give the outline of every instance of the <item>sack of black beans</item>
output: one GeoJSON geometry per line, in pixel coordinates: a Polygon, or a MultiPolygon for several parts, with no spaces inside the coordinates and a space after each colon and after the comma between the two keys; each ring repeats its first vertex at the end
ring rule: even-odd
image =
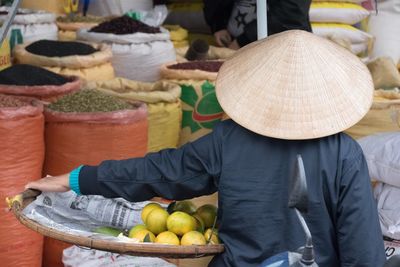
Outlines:
{"type": "MultiPolygon", "coordinates": [[[[223,47],[209,46],[209,48],[207,56],[207,60],[225,60],[232,56],[237,51],[227,48],[223,47]]],[[[189,46],[185,45],[187,46],[178,47],[174,48],[176,49],[176,53],[177,61],[179,62],[183,62],[188,61],[185,57],[187,52],[189,48],[189,46]]]]}
{"type": "MultiPolygon", "coordinates": [[[[58,29],[56,23],[56,15],[48,12],[25,9],[19,9],[14,19],[9,32],[11,47],[14,47],[15,44],[19,44],[27,42],[32,42],[41,39],[57,40],[57,35],[58,29]]],[[[6,18],[8,14],[9,7],[2,6],[0,9],[0,21],[3,22],[6,18]]]]}
{"type": "Polygon", "coordinates": [[[175,61],[176,56],[174,48],[169,36],[168,31],[162,28],[150,26],[126,16],[122,16],[100,24],[90,30],[82,29],[77,32],[78,39],[91,42],[104,43],[110,44],[113,54],[112,63],[115,70],[116,76],[138,81],[149,82],[157,81],[160,77],[160,66],[168,62],[175,61]]]}
{"type": "Polygon", "coordinates": [[[215,92],[215,80],[220,67],[224,61],[190,61],[188,62],[175,63],[163,65],[161,69],[162,78],[170,80],[179,84],[182,90],[181,94],[182,108],[183,112],[182,117],[182,123],[180,137],[180,145],[193,141],[206,134],[211,132],[215,124],[221,121],[224,113],[217,100],[215,92]]]}
{"type": "Polygon", "coordinates": [[[81,86],[80,78],[73,76],[63,76],[39,67],[23,64],[18,64],[0,71],[0,93],[11,95],[26,96],[34,97],[41,100],[48,101],[52,101],[63,95],[79,90],[81,86]]]}
{"type": "Polygon", "coordinates": [[[42,67],[59,74],[69,76],[77,76],[88,81],[97,81],[114,79],[114,70],[111,63],[112,53],[111,48],[105,44],[87,43],[72,41],[62,41],[40,40],[33,43],[15,46],[14,55],[17,62],[23,64],[29,64],[42,67]]]}

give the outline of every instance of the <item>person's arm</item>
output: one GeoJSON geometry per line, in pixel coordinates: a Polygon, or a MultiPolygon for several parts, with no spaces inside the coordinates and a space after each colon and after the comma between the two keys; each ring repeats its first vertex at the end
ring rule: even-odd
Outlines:
{"type": "Polygon", "coordinates": [[[339,185],[339,190],[337,216],[336,220],[340,262],[342,267],[374,267],[383,266],[385,259],[384,245],[377,212],[377,207],[373,197],[372,190],[367,164],[360,148],[356,144],[352,154],[343,164],[343,171],[339,185]]]}
{"type": "Polygon", "coordinates": [[[79,174],[70,176],[70,183],[77,193],[81,193],[85,195],[102,195],[109,198],[122,197],[131,201],[144,201],[156,196],[174,200],[186,199],[211,194],[217,191],[217,187],[215,178],[219,177],[221,169],[221,153],[222,129],[222,125],[217,125],[212,133],[199,139],[192,143],[189,143],[178,149],[169,149],[154,153],[149,154],[143,158],[139,158],[116,161],[104,161],[98,166],[84,166],[80,169],[79,174]]]}

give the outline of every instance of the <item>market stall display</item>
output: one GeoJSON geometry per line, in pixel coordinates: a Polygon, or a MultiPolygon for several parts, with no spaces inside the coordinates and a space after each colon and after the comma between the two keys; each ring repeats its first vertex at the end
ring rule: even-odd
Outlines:
{"type": "Polygon", "coordinates": [[[310,10],[310,20],[312,24],[312,28],[314,33],[320,36],[328,38],[333,38],[334,41],[338,39],[346,41],[350,43],[350,51],[357,55],[364,56],[368,56],[371,51],[374,39],[373,36],[353,26],[358,23],[359,23],[369,17],[370,11],[361,6],[361,1],[313,1],[310,10]]]}
{"type": "Polygon", "coordinates": [[[0,93],[13,95],[28,96],[34,97],[42,100],[51,101],[56,99],[59,97],[68,93],[76,91],[80,89],[80,80],[76,77],[68,77],[60,75],[39,67],[23,64],[18,64],[0,71],[0,93]]]}
{"type": "Polygon", "coordinates": [[[43,136],[44,128],[43,106],[36,100],[30,98],[0,95],[0,134],[1,138],[0,147],[0,200],[0,216],[2,219],[0,226],[0,258],[10,266],[26,266],[41,267],[43,237],[25,228],[8,212],[4,201],[7,196],[17,194],[27,182],[40,178],[44,159],[44,140],[43,136]]]}
{"type": "Polygon", "coordinates": [[[72,41],[63,41],[41,40],[31,43],[17,46],[14,51],[15,58],[18,63],[35,65],[59,74],[69,76],[77,76],[87,81],[108,80],[114,78],[114,69],[111,63],[112,57],[112,52],[110,46],[103,44],[87,43],[72,41]]]}
{"type": "MultiPolygon", "coordinates": [[[[13,21],[9,35],[12,49],[16,44],[19,44],[36,41],[42,39],[57,40],[57,35],[58,29],[56,23],[56,15],[52,13],[41,11],[25,9],[18,9],[18,12],[13,21]]],[[[2,21],[6,18],[9,8],[4,6],[0,8],[0,21],[2,21]]]]}
{"type": "Polygon", "coordinates": [[[167,148],[176,148],[178,144],[182,117],[182,112],[180,99],[181,89],[177,84],[165,82],[147,83],[133,81],[121,78],[117,78],[113,80],[101,82],[94,82],[86,84],[86,88],[95,89],[127,101],[141,101],[147,104],[148,114],[148,152],[155,152],[167,148]]]}
{"type": "MultiPolygon", "coordinates": [[[[133,157],[144,156],[147,151],[147,132],[148,126],[146,106],[142,103],[130,104],[95,90],[83,90],[76,93],[67,95],[45,108],[46,126],[45,130],[46,154],[43,175],[59,175],[67,172],[81,164],[95,165],[106,159],[121,159],[133,157]]],[[[46,237],[44,248],[44,266],[61,266],[61,259],[62,251],[67,245],[46,237]]]]}
{"type": "Polygon", "coordinates": [[[147,11],[152,9],[153,5],[153,0],[136,0],[132,1],[122,0],[91,0],[88,10],[88,14],[99,16],[120,16],[127,12],[132,10],[139,11],[147,11]]]}
{"type": "Polygon", "coordinates": [[[110,44],[113,53],[112,62],[115,70],[116,76],[138,81],[151,82],[157,81],[160,77],[160,67],[161,65],[175,60],[175,51],[169,37],[168,31],[162,28],[150,26],[126,16],[122,16],[102,23],[97,26],[90,29],[82,29],[77,32],[78,39],[91,42],[104,43],[110,44]]]}

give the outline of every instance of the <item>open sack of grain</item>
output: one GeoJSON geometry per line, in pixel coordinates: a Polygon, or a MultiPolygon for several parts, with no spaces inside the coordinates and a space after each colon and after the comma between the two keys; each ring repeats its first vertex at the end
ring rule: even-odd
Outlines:
{"type": "Polygon", "coordinates": [[[166,64],[161,68],[162,78],[179,84],[182,90],[181,96],[182,104],[182,128],[180,136],[180,145],[193,141],[202,136],[211,132],[215,124],[221,120],[223,115],[223,111],[217,100],[215,92],[215,80],[223,61],[191,61],[187,62],[166,64]]]}
{"type": "Polygon", "coordinates": [[[154,27],[150,26],[126,16],[122,16],[102,23],[95,27],[90,29],[82,29],[77,32],[78,39],[91,42],[105,43],[110,45],[113,53],[112,62],[117,77],[121,77],[133,80],[148,82],[152,82],[157,81],[160,77],[160,67],[161,65],[175,60],[175,51],[167,30],[159,27],[154,27]]]}
{"type": "Polygon", "coordinates": [[[0,259],[8,266],[25,266],[40,267],[42,260],[42,252],[43,236],[28,229],[24,226],[8,211],[4,199],[8,196],[18,194],[27,183],[42,177],[41,175],[44,158],[44,137],[43,139],[44,128],[43,105],[35,99],[23,97],[9,96],[0,94],[0,134],[1,138],[0,147],[0,192],[0,215],[1,219],[0,228],[0,259]]]}
{"type": "Polygon", "coordinates": [[[345,132],[353,137],[357,139],[363,137],[374,134],[379,133],[395,131],[400,131],[400,93],[398,89],[388,90],[379,89],[374,91],[374,100],[371,108],[368,113],[364,116],[362,120],[352,127],[346,130],[345,132]]]}
{"type": "Polygon", "coordinates": [[[313,32],[317,35],[328,38],[350,50],[355,54],[365,57],[371,53],[373,45],[374,39],[372,35],[357,28],[354,25],[366,19],[370,16],[370,11],[361,6],[361,1],[356,0],[338,1],[316,1],[314,0],[310,8],[310,20],[312,24],[313,32]]]}
{"type": "MultiPolygon", "coordinates": [[[[9,37],[12,49],[16,44],[21,44],[27,42],[31,42],[42,39],[57,40],[57,35],[58,29],[56,23],[56,15],[48,12],[25,9],[18,9],[17,13],[14,19],[9,32],[9,37]]],[[[3,21],[6,17],[8,13],[9,7],[0,7],[0,21],[3,21]]]]}
{"type": "MultiPolygon", "coordinates": [[[[46,154],[43,175],[58,175],[68,172],[82,164],[89,165],[96,165],[105,160],[113,159],[117,160],[126,158],[144,156],[147,151],[148,126],[146,105],[142,103],[131,104],[95,90],[83,90],[65,96],[45,108],[46,125],[45,130],[46,154]]],[[[66,243],[49,238],[45,238],[44,254],[44,261],[43,266],[53,267],[58,266],[63,266],[61,262],[62,252],[66,247],[71,246],[66,243]]]]}
{"type": "Polygon", "coordinates": [[[58,39],[62,41],[72,41],[76,40],[76,32],[80,29],[86,28],[87,29],[94,27],[107,19],[104,17],[88,16],[76,15],[74,16],[62,16],[58,17],[56,22],[59,30],[58,33],[58,39]]]}
{"type": "Polygon", "coordinates": [[[14,56],[17,62],[23,64],[29,64],[39,66],[56,73],[69,76],[76,76],[86,80],[108,80],[114,78],[114,69],[111,63],[112,55],[111,49],[108,45],[102,44],[77,42],[75,41],[61,41],[41,40],[31,43],[17,46],[14,51],[14,56]]]}
{"type": "Polygon", "coordinates": [[[64,76],[57,74],[42,68],[31,65],[21,64],[17,64],[0,71],[0,93],[12,95],[36,97],[41,100],[50,101],[54,100],[63,95],[76,91],[80,89],[81,83],[78,77],[64,76]]]}
{"type": "Polygon", "coordinates": [[[178,84],[166,82],[146,83],[134,81],[122,78],[117,78],[109,81],[88,83],[85,87],[89,89],[96,89],[105,93],[119,98],[129,102],[141,101],[147,104],[148,114],[148,152],[155,152],[167,148],[176,148],[178,144],[182,117],[181,100],[180,102],[181,89],[178,84]]]}

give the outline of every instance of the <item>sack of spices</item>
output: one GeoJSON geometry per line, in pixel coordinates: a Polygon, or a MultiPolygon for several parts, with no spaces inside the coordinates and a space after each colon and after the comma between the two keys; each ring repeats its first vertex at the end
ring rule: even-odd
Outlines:
{"type": "Polygon", "coordinates": [[[214,82],[217,76],[218,71],[224,61],[191,61],[181,63],[164,65],[161,69],[163,79],[167,79],[179,84],[182,90],[181,96],[182,106],[182,128],[180,136],[180,145],[193,141],[202,136],[212,131],[214,125],[222,119],[223,111],[216,98],[214,82]]]}
{"type": "Polygon", "coordinates": [[[378,133],[398,131],[400,130],[400,91],[397,89],[389,90],[385,90],[382,89],[374,91],[374,100],[370,110],[364,117],[364,118],[355,125],[344,132],[350,135],[354,138],[358,139],[359,138],[378,133]]]}
{"type": "Polygon", "coordinates": [[[400,74],[395,63],[392,58],[388,57],[380,57],[368,63],[367,66],[371,73],[374,83],[375,89],[392,89],[400,86],[400,74]]]}
{"type": "Polygon", "coordinates": [[[160,77],[160,69],[161,65],[175,60],[175,51],[172,43],[170,40],[168,31],[162,28],[150,26],[126,16],[122,16],[100,24],[90,30],[84,29],[80,29],[77,33],[78,39],[91,42],[102,43],[106,43],[111,45],[113,55],[112,62],[117,77],[121,77],[133,80],[148,82],[156,82],[160,77]]]}
{"type": "Polygon", "coordinates": [[[41,100],[51,101],[65,94],[79,90],[81,85],[80,81],[78,77],[69,77],[60,75],[39,67],[23,64],[18,64],[0,71],[0,93],[12,95],[29,96],[37,98],[41,100]]]}
{"type": "MultiPolygon", "coordinates": [[[[83,90],[67,95],[46,107],[45,112],[46,123],[45,130],[46,154],[43,175],[59,175],[68,172],[81,165],[96,165],[105,160],[111,159],[115,160],[143,156],[147,153],[147,138],[148,134],[147,109],[144,103],[131,104],[124,101],[95,90],[83,90]]],[[[45,238],[43,266],[48,267],[63,266],[61,261],[63,249],[71,245],[49,238],[45,238]]]]}
{"type": "MultiPolygon", "coordinates": [[[[16,44],[31,42],[42,39],[57,40],[57,35],[58,29],[56,23],[56,15],[48,12],[25,9],[19,9],[14,19],[9,32],[10,38],[11,47],[13,48],[16,44]]],[[[4,7],[0,7],[0,20],[1,22],[5,20],[8,13],[9,7],[2,6],[4,7]]]]}
{"type": "MultiPolygon", "coordinates": [[[[228,48],[223,47],[209,46],[209,48],[207,60],[225,60],[232,56],[233,56],[236,51],[228,48]]],[[[184,46],[182,47],[176,47],[176,53],[177,61],[180,62],[184,62],[188,60],[185,57],[186,54],[189,48],[189,46],[184,46]]]]}
{"type": "Polygon", "coordinates": [[[10,266],[21,267],[26,266],[41,267],[43,237],[35,232],[31,231],[20,223],[7,208],[4,199],[8,196],[15,195],[21,192],[24,185],[31,181],[41,178],[42,169],[44,157],[44,140],[43,136],[44,130],[43,106],[36,100],[30,98],[0,95],[0,135],[1,139],[0,146],[0,215],[1,219],[0,228],[0,259],[3,261],[2,266],[10,266]]]}
{"type": "Polygon", "coordinates": [[[39,66],[56,73],[68,76],[76,76],[88,81],[107,80],[114,78],[114,70],[111,63],[112,54],[111,49],[108,45],[91,43],[91,44],[73,41],[64,41],[42,40],[28,44],[15,46],[14,55],[17,62],[23,64],[29,64],[39,66]]]}
{"type": "Polygon", "coordinates": [[[117,78],[109,81],[88,83],[85,87],[99,90],[103,92],[127,101],[141,101],[147,104],[148,112],[148,152],[155,152],[167,148],[176,148],[178,144],[182,117],[181,100],[180,102],[181,89],[178,84],[166,82],[146,83],[128,80],[121,78],[117,78]]]}
{"type": "Polygon", "coordinates": [[[69,16],[62,16],[58,17],[56,22],[59,29],[58,34],[58,39],[62,41],[72,41],[76,40],[76,32],[80,29],[84,28],[89,29],[94,27],[107,19],[103,17],[89,16],[76,15],[71,17],[69,16]]]}

